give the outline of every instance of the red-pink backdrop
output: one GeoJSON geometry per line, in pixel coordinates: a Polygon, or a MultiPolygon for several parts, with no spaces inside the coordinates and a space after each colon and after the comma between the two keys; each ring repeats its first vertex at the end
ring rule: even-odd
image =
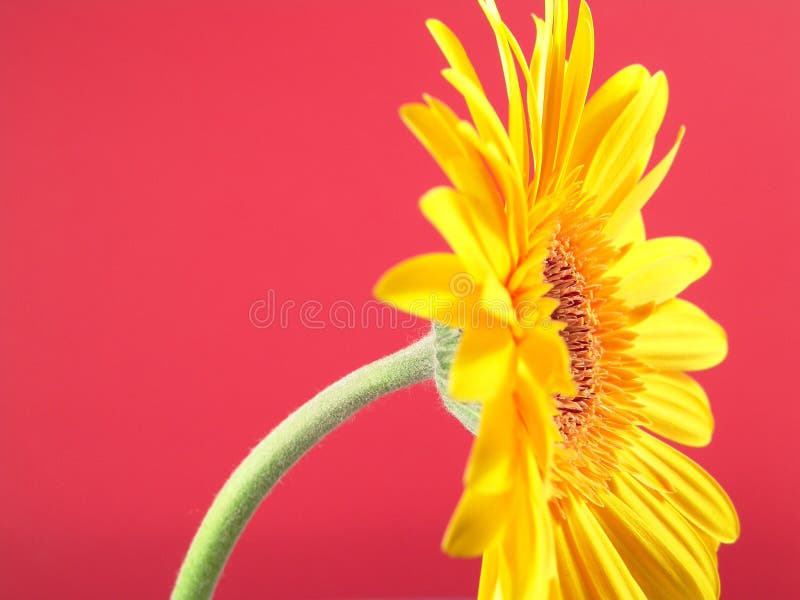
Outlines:
{"type": "MultiPolygon", "coordinates": [[[[335,2],[300,0],[293,2],[1,2],[0,7],[0,279],[0,598],[165,598],[189,541],[218,487],[246,452],[288,412],[338,376],[419,336],[421,329],[304,327],[293,312],[287,326],[255,327],[247,316],[251,305],[275,289],[278,300],[365,303],[380,272],[403,257],[444,246],[416,210],[417,197],[444,177],[397,119],[396,108],[426,91],[457,100],[437,73],[445,65],[423,25],[426,17],[441,17],[463,37],[497,99],[503,98],[493,38],[476,4],[464,1],[335,2]]],[[[703,241],[715,262],[712,272],[687,294],[728,328],[731,352],[723,366],[699,376],[713,402],[718,427],[710,448],[690,451],[729,491],[741,514],[742,540],[720,552],[724,599],[787,598],[798,585],[798,404],[795,394],[797,322],[798,106],[796,3],[599,0],[594,2],[597,36],[596,83],[631,61],[668,72],[672,98],[660,145],[663,151],[683,122],[689,130],[676,166],[646,212],[650,235],[683,234],[703,241]]],[[[442,557],[438,542],[458,493],[470,437],[440,407],[430,385],[386,397],[330,437],[291,473],[261,509],[236,549],[219,589],[219,598],[333,598],[470,595],[476,588],[478,563],[442,557]]],[[[543,9],[539,0],[500,4],[527,50],[533,41],[529,11],[543,9]]]]}

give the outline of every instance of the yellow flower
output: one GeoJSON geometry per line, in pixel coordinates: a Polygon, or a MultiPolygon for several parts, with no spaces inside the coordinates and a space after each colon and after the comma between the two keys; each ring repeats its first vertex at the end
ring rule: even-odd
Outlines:
{"type": "Polygon", "coordinates": [[[400,308],[462,332],[448,375],[448,395],[458,402],[480,404],[480,422],[464,478],[465,488],[442,543],[451,556],[483,556],[479,599],[564,598],[718,598],[720,590],[716,554],[720,542],[731,543],[740,535],[737,515],[726,493],[701,467],[647,431],[692,447],[708,444],[714,425],[705,393],[686,372],[713,367],[728,352],[724,331],[695,305],[675,297],[710,268],[709,258],[699,243],[680,237],[646,239],[640,211],[669,171],[684,131],[667,154],[645,174],[668,101],[667,78],[635,64],[616,73],[586,102],[594,55],[594,31],[589,7],[582,2],[567,58],[567,0],[547,0],[544,21],[534,16],[537,42],[529,61],[501,19],[493,0],[478,0],[497,38],[508,98],[507,127],[489,103],[476,72],[456,36],[438,20],[427,24],[450,66],[442,75],[464,97],[471,119],[463,120],[436,98],[402,107],[401,117],[437,161],[453,185],[430,190],[421,200],[421,210],[443,236],[454,252],[419,256],[394,267],[376,285],[376,296],[400,308]]]}

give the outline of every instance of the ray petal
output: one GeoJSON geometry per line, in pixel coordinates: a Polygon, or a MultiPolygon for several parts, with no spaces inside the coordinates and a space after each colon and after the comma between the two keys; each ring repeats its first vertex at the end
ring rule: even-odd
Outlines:
{"type": "Polygon", "coordinates": [[[570,171],[581,166],[587,167],[593,158],[598,146],[613,124],[649,78],[649,72],[642,65],[632,65],[619,71],[604,83],[590,98],[583,110],[566,171],[570,171]]]}
{"type": "Polygon", "coordinates": [[[685,132],[685,128],[681,127],[676,141],[671,149],[663,159],[654,167],[647,174],[620,203],[616,208],[604,228],[605,232],[611,237],[616,237],[620,235],[631,220],[640,215],[641,210],[660,186],[670,169],[676,156],[685,132]]]}
{"type": "Polygon", "coordinates": [[[516,155],[516,162],[519,166],[521,179],[527,183],[529,176],[530,150],[523,98],[515,61],[509,37],[513,37],[503,24],[496,6],[493,0],[478,0],[495,34],[504,75],[509,106],[508,119],[508,131],[511,143],[516,155]]]}
{"type": "Polygon", "coordinates": [[[431,34],[451,67],[472,81],[482,92],[483,90],[481,83],[472,63],[469,58],[463,46],[456,35],[443,23],[435,19],[429,19],[426,24],[431,34]]]}
{"type": "Polygon", "coordinates": [[[660,435],[685,445],[698,447],[706,445],[710,442],[714,426],[714,421],[707,396],[702,388],[695,380],[681,372],[662,371],[641,375],[644,388],[637,396],[642,405],[641,413],[650,420],[645,427],[660,435]]]}
{"type": "MultiPolygon", "coordinates": [[[[656,513],[642,498],[651,493],[642,489],[639,496],[624,487],[628,484],[620,480],[613,492],[604,496],[604,507],[598,507],[594,511],[603,528],[627,565],[629,570],[649,599],[695,598],[713,600],[718,597],[718,576],[713,560],[700,539],[694,534],[692,526],[666,504],[656,513]],[[617,494],[624,496],[624,502],[617,494]]],[[[629,485],[640,487],[634,480],[629,480],[629,485]]]]}
{"type": "Polygon", "coordinates": [[[592,15],[586,2],[581,1],[575,33],[568,63],[566,67],[564,90],[564,96],[558,141],[557,155],[555,161],[556,177],[560,180],[567,172],[567,160],[571,152],[586,100],[592,72],[594,53],[594,33],[592,15]]]}
{"type": "MultiPolygon", "coordinates": [[[[508,382],[512,380],[516,362],[516,346],[510,330],[500,324],[493,326],[467,327],[463,332],[449,376],[449,393],[454,400],[469,401],[487,401],[504,393],[508,382]]],[[[468,320],[472,319],[474,315],[469,315],[468,320]]]]}
{"type": "Polygon", "coordinates": [[[608,270],[605,276],[618,279],[615,296],[623,300],[630,306],[638,306],[651,302],[658,304],[674,297],[708,272],[711,262],[704,248],[696,241],[681,237],[665,237],[652,239],[636,245],[608,270]]]}
{"type": "Polygon", "coordinates": [[[697,371],[712,367],[720,363],[727,355],[727,338],[723,329],[694,304],[680,299],[672,299],[658,306],[651,315],[630,329],[637,334],[629,353],[636,358],[658,369],[678,371],[697,371]]]}
{"type": "Polygon", "coordinates": [[[464,302],[464,298],[455,295],[452,288],[455,276],[464,276],[465,267],[462,261],[455,255],[446,253],[432,253],[411,258],[397,265],[385,273],[375,286],[374,295],[381,300],[395,306],[399,309],[418,316],[445,324],[452,323],[456,316],[455,312],[459,304],[464,302]]]}
{"type": "Polygon", "coordinates": [[[446,69],[441,72],[444,77],[464,98],[469,108],[481,139],[488,143],[493,143],[502,150],[507,160],[517,169],[516,156],[506,131],[497,113],[481,89],[476,86],[472,81],[459,72],[451,69],[446,69]]]}
{"type": "Polygon", "coordinates": [[[444,536],[442,544],[443,549],[449,556],[466,558],[478,556],[491,546],[505,527],[508,513],[510,509],[512,492],[508,491],[497,494],[485,494],[466,488],[455,510],[444,536]]]}
{"type": "Polygon", "coordinates": [[[668,96],[667,80],[663,73],[659,72],[649,79],[641,88],[605,135],[587,169],[584,181],[584,191],[590,196],[595,196],[597,200],[593,212],[599,215],[612,212],[615,206],[633,187],[642,175],[650,156],[656,135],[661,125],[666,111],[668,96]]]}
{"type": "Polygon", "coordinates": [[[587,505],[579,501],[572,501],[566,521],[566,529],[571,548],[576,560],[582,563],[584,573],[590,581],[595,593],[591,597],[604,598],[621,598],[646,600],[646,597],[597,519],[587,505]]]}
{"type": "Polygon", "coordinates": [[[552,181],[561,122],[566,54],[566,42],[568,11],[568,4],[566,0],[545,0],[545,19],[550,31],[549,41],[550,45],[547,55],[544,95],[544,104],[542,112],[543,148],[543,155],[541,168],[542,174],[542,191],[547,192],[552,181]]]}
{"type": "MultiPolygon", "coordinates": [[[[505,232],[504,216],[493,203],[474,201],[447,187],[438,187],[427,192],[420,201],[421,210],[428,220],[436,227],[470,272],[479,273],[490,271],[501,280],[505,280],[511,267],[505,232]]],[[[479,277],[479,281],[483,281],[483,277],[479,277]]]]}
{"type": "Polygon", "coordinates": [[[738,538],[740,530],[739,520],[731,500],[719,484],[703,469],[692,460],[666,444],[647,434],[642,433],[639,437],[639,444],[642,460],[669,479],[674,488],[674,493],[664,495],[665,499],[677,509],[688,520],[711,536],[724,543],[731,543],[738,538]]]}

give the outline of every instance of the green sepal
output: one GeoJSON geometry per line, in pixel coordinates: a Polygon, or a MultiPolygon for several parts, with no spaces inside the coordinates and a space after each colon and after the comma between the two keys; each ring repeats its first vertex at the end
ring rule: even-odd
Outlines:
{"type": "Polygon", "coordinates": [[[464,427],[474,435],[477,435],[481,414],[481,403],[457,401],[450,398],[447,393],[450,369],[456,354],[461,337],[461,330],[433,323],[435,357],[434,372],[434,380],[439,394],[447,411],[453,415],[464,427]]]}

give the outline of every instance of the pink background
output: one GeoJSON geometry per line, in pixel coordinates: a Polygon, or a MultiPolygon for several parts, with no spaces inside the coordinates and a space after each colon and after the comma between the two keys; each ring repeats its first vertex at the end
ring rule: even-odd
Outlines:
{"type": "MultiPolygon", "coordinates": [[[[0,598],[165,598],[191,536],[215,492],[248,449],[293,408],[339,376],[412,340],[422,329],[303,327],[294,314],[288,327],[256,328],[248,320],[249,306],[275,288],[279,300],[364,303],[381,271],[405,256],[445,247],[415,208],[419,195],[445,179],[397,119],[396,108],[426,91],[457,100],[437,73],[444,65],[422,22],[433,15],[453,26],[471,50],[496,100],[503,97],[493,39],[477,6],[467,1],[395,0],[384,2],[0,2],[0,279],[0,598]]],[[[661,153],[684,122],[689,132],[672,174],[647,210],[649,234],[696,236],[716,261],[711,273],[688,293],[729,331],[731,354],[722,367],[700,375],[715,408],[717,432],[710,448],[690,451],[728,489],[742,516],[742,540],[720,552],[724,599],[785,598],[797,589],[800,528],[796,389],[798,165],[797,3],[792,2],[595,0],[598,57],[595,84],[631,61],[668,72],[673,97],[660,144],[661,153]]],[[[470,437],[441,409],[429,385],[382,400],[330,437],[292,472],[258,513],[235,551],[219,590],[219,598],[333,598],[470,595],[476,589],[478,562],[449,560],[439,552],[439,539],[458,494],[470,437]]],[[[530,10],[542,11],[541,2],[506,1],[500,5],[527,52],[532,45],[530,10]]]]}

